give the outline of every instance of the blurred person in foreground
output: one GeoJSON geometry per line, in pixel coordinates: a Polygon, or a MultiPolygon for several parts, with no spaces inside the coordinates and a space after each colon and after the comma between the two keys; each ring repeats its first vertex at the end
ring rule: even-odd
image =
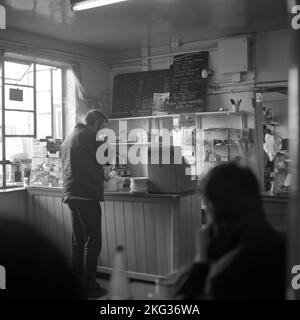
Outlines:
{"type": "Polygon", "coordinates": [[[176,292],[173,298],[178,299],[250,300],[280,300],[285,298],[285,240],[282,234],[274,230],[266,220],[264,212],[258,183],[256,178],[250,169],[232,163],[218,166],[211,170],[202,183],[203,196],[207,205],[207,210],[212,222],[198,231],[197,242],[198,250],[194,263],[185,266],[179,273],[176,285],[176,292]]]}
{"type": "Polygon", "coordinates": [[[41,300],[57,300],[74,299],[79,300],[86,299],[82,286],[61,254],[53,244],[36,230],[23,223],[7,218],[0,217],[0,266],[5,269],[4,280],[6,289],[0,290],[0,300],[4,299],[41,300]]]}
{"type": "Polygon", "coordinates": [[[98,130],[104,129],[107,122],[107,117],[100,111],[96,109],[91,109],[85,116],[84,123],[78,123],[71,134],[67,137],[62,146],[63,182],[63,189],[64,201],[68,206],[71,212],[72,216],[73,237],[72,242],[72,258],[73,270],[81,281],[85,290],[87,297],[94,298],[103,296],[108,292],[96,282],[97,261],[101,250],[102,241],[101,226],[101,221],[102,215],[100,201],[104,201],[104,188],[103,184],[105,179],[103,166],[98,163],[96,157],[97,148],[105,141],[97,141],[96,138],[98,130]]]}

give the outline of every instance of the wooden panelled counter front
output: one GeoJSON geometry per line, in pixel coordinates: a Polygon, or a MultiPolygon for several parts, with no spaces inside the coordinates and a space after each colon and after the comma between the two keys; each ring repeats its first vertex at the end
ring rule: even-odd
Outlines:
{"type": "MultiPolygon", "coordinates": [[[[105,201],[101,203],[102,211],[102,248],[98,266],[99,271],[109,272],[112,266],[116,246],[123,245],[125,250],[125,260],[126,268],[130,276],[137,278],[150,280],[157,277],[165,277],[174,272],[184,263],[193,259],[195,245],[195,231],[202,221],[200,212],[201,204],[198,194],[134,194],[123,192],[105,193],[105,201]]],[[[30,223],[39,229],[56,243],[70,262],[71,256],[71,240],[72,234],[71,217],[68,207],[62,203],[62,190],[51,188],[33,188],[28,188],[28,219],[30,223]]]]}
{"type": "MultiPolygon", "coordinates": [[[[123,245],[125,249],[125,262],[128,272],[132,277],[151,280],[155,277],[164,277],[176,271],[180,266],[194,257],[195,239],[195,231],[202,221],[200,212],[201,204],[198,194],[153,194],[143,195],[121,192],[105,193],[105,202],[101,203],[103,215],[102,220],[102,249],[98,267],[99,271],[109,272],[112,266],[116,245],[123,245]]],[[[44,234],[54,241],[69,261],[71,261],[71,240],[72,234],[71,217],[68,207],[62,203],[62,190],[51,188],[38,188],[30,187],[27,194],[27,221],[36,227],[44,234]]],[[[278,230],[286,232],[288,209],[288,197],[263,196],[264,208],[269,222],[278,230]]],[[[24,201],[14,205],[20,207],[16,215],[23,210],[23,202],[25,203],[25,190],[18,192],[24,196],[24,201]]],[[[5,193],[3,197],[7,198],[9,194],[5,193]]],[[[21,215],[23,220],[25,215],[21,215]]]]}

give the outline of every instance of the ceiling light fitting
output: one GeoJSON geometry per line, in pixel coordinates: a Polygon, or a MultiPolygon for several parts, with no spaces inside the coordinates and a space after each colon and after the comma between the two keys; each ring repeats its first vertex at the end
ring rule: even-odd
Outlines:
{"type": "Polygon", "coordinates": [[[81,1],[71,1],[71,7],[73,11],[80,11],[89,9],[97,7],[104,6],[117,3],[120,2],[129,1],[127,0],[85,0],[81,1]]]}
{"type": "Polygon", "coordinates": [[[1,30],[5,30],[6,28],[6,10],[4,6],[0,5],[0,28],[1,30]]]}

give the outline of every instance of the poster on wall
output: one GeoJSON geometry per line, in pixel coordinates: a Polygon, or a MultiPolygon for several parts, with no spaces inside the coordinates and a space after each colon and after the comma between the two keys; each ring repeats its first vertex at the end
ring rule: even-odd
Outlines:
{"type": "Polygon", "coordinates": [[[182,113],[181,115],[180,113],[180,123],[181,127],[195,127],[196,125],[196,118],[195,114],[191,113],[191,114],[186,113],[182,113]]]}
{"type": "Polygon", "coordinates": [[[164,93],[154,93],[153,96],[153,102],[152,115],[161,115],[168,114],[168,110],[170,93],[168,92],[164,93]]]}

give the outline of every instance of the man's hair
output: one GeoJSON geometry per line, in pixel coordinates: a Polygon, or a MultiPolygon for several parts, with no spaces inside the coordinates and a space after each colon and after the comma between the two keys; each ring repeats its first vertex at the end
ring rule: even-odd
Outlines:
{"type": "Polygon", "coordinates": [[[93,125],[97,122],[95,121],[100,120],[101,123],[105,122],[106,124],[108,121],[108,120],[105,114],[99,110],[93,109],[86,113],[84,118],[85,124],[94,126],[93,125]]]}

